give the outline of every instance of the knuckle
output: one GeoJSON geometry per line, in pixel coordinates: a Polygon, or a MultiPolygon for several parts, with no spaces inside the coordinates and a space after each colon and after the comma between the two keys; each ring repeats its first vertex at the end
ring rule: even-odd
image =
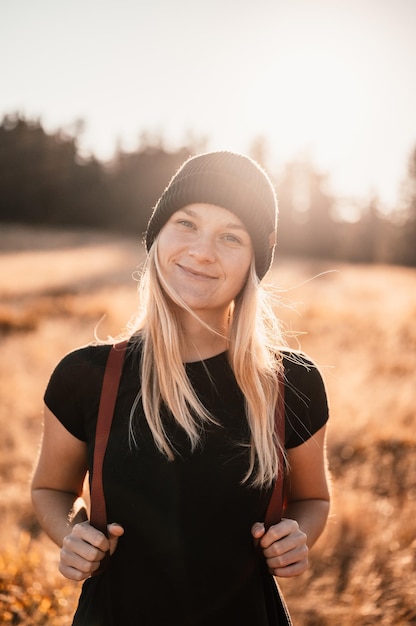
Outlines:
{"type": "Polygon", "coordinates": [[[60,553],[60,559],[62,563],[66,563],[68,559],[68,556],[70,553],[66,548],[65,546],[61,548],[60,553]]]}
{"type": "Polygon", "coordinates": [[[70,538],[72,534],[72,536],[85,542],[98,549],[102,549],[106,545],[108,541],[104,534],[97,529],[92,526],[89,521],[85,521],[77,524],[73,527],[71,535],[69,535],[70,538]]]}
{"type": "Polygon", "coordinates": [[[287,560],[284,556],[276,556],[269,559],[269,564],[272,569],[279,569],[286,566],[288,563],[287,564],[287,560]]]}
{"type": "Polygon", "coordinates": [[[284,523],[285,528],[289,529],[292,533],[295,529],[296,531],[299,527],[298,523],[295,519],[289,518],[284,518],[282,521],[283,525],[284,523]]]}
{"type": "Polygon", "coordinates": [[[275,525],[270,527],[268,533],[273,540],[276,541],[280,535],[277,525],[275,525]]]}
{"type": "Polygon", "coordinates": [[[72,529],[72,533],[76,536],[81,536],[85,525],[85,522],[81,523],[78,523],[74,525],[72,529]]]}
{"type": "Polygon", "coordinates": [[[66,568],[62,562],[60,562],[58,568],[60,573],[63,575],[67,577],[67,573],[66,568]]]}
{"type": "Polygon", "coordinates": [[[276,559],[280,559],[284,553],[284,552],[281,545],[277,543],[276,543],[271,546],[270,552],[269,554],[270,558],[276,559]]]}
{"type": "Polygon", "coordinates": [[[96,549],[103,550],[107,549],[109,541],[104,534],[97,530],[91,527],[91,533],[88,537],[88,543],[96,549]]]}
{"type": "Polygon", "coordinates": [[[280,568],[286,567],[291,564],[291,560],[289,555],[287,554],[285,554],[278,557],[277,556],[276,562],[276,566],[280,568]]]}
{"type": "Polygon", "coordinates": [[[59,567],[59,571],[62,575],[68,579],[76,581],[81,581],[86,577],[84,573],[76,569],[67,566],[61,563],[60,563],[59,567]]]}
{"type": "Polygon", "coordinates": [[[85,579],[89,574],[89,572],[85,572],[80,570],[74,570],[74,579],[79,582],[85,579]]]}
{"type": "Polygon", "coordinates": [[[98,561],[93,563],[91,569],[91,573],[95,572],[100,569],[101,565],[101,561],[98,561]]]}
{"type": "Polygon", "coordinates": [[[65,536],[62,543],[62,550],[64,550],[72,544],[73,540],[72,534],[65,536]]]}
{"type": "Polygon", "coordinates": [[[92,570],[92,566],[91,562],[85,560],[81,560],[79,564],[77,569],[79,570],[80,574],[84,575],[86,574],[88,575],[92,570]]]}
{"type": "Polygon", "coordinates": [[[99,561],[102,558],[102,554],[100,550],[92,546],[90,546],[87,551],[85,557],[88,561],[93,562],[99,561]]]}

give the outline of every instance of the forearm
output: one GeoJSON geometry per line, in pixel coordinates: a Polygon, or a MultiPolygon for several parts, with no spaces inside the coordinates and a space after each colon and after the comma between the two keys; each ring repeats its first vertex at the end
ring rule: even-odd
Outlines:
{"type": "Polygon", "coordinates": [[[306,534],[308,547],[311,548],[317,540],[323,531],[328,517],[330,506],[329,500],[325,499],[310,499],[306,500],[290,502],[285,508],[283,513],[283,517],[296,520],[299,526],[300,530],[306,534]]]}
{"type": "Polygon", "coordinates": [[[52,489],[44,488],[37,488],[32,490],[32,503],[39,522],[44,530],[53,541],[60,547],[62,547],[63,539],[70,533],[73,526],[88,519],[86,507],[84,500],[74,493],[70,493],[52,489]]]}

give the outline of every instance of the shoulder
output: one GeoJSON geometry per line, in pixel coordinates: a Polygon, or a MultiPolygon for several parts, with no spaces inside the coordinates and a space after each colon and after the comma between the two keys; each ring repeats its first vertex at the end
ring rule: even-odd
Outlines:
{"type": "MultiPolygon", "coordinates": [[[[90,394],[101,386],[109,354],[114,344],[106,344],[100,343],[98,344],[89,344],[74,350],[65,355],[57,364],[54,369],[50,378],[47,391],[51,388],[61,387],[75,391],[78,390],[77,395],[86,389],[90,394]]],[[[140,344],[130,340],[124,361],[131,361],[133,357],[140,358],[140,344]]]]}
{"type": "Polygon", "coordinates": [[[311,357],[300,350],[291,350],[287,349],[282,351],[284,373],[287,379],[300,378],[304,380],[309,379],[322,380],[322,375],[316,362],[311,357]]]}
{"type": "Polygon", "coordinates": [[[87,367],[101,367],[105,366],[111,346],[110,344],[90,344],[78,348],[66,354],[58,363],[55,368],[55,370],[71,370],[72,368],[87,367]]]}
{"type": "Polygon", "coordinates": [[[324,381],[320,370],[314,361],[303,352],[286,349],[283,353],[283,359],[285,390],[285,403],[287,428],[287,447],[294,447],[301,444],[309,438],[327,422],[329,414],[327,396],[324,381]]]}
{"type": "Polygon", "coordinates": [[[108,355],[111,345],[89,345],[77,349],[64,356],[55,367],[51,375],[44,394],[44,402],[52,412],[71,433],[80,439],[86,440],[85,421],[82,416],[86,417],[93,413],[98,400],[108,355]]]}
{"type": "Polygon", "coordinates": [[[51,394],[68,392],[72,395],[78,395],[77,391],[81,390],[86,385],[91,384],[91,379],[102,378],[110,347],[105,345],[88,345],[70,352],[63,357],[56,365],[53,370],[49,380],[46,392],[46,399],[51,394]]]}
{"type": "Polygon", "coordinates": [[[285,383],[289,386],[303,387],[305,385],[314,387],[316,385],[320,387],[324,384],[322,375],[318,366],[314,360],[303,352],[294,350],[282,350],[285,383]]]}
{"type": "Polygon", "coordinates": [[[281,353],[283,357],[283,360],[285,367],[290,368],[291,365],[296,368],[300,367],[308,369],[312,368],[316,368],[317,366],[313,359],[308,355],[302,351],[298,350],[290,349],[284,349],[281,353]]]}

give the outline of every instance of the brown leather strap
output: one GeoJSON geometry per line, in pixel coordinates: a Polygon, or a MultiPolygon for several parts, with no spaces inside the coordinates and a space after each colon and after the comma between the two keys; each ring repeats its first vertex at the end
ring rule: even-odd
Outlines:
{"type": "MultiPolygon", "coordinates": [[[[279,461],[278,474],[265,517],[265,526],[266,530],[272,525],[280,522],[283,508],[283,494],[284,472],[284,459],[281,451],[279,448],[279,461]]],[[[279,389],[278,398],[275,411],[275,433],[278,441],[283,447],[285,440],[285,409],[284,396],[285,386],[281,375],[279,375],[279,389]]]]}
{"type": "Polygon", "coordinates": [[[109,352],[102,385],[96,430],[91,487],[91,504],[90,521],[91,525],[98,529],[107,536],[107,517],[102,478],[102,473],[104,457],[111,428],[125,353],[128,341],[124,341],[112,346],[109,352]]]}
{"type": "MultiPolygon", "coordinates": [[[[123,365],[125,353],[128,342],[124,341],[110,348],[102,385],[96,429],[91,488],[91,504],[90,521],[91,525],[98,529],[107,536],[107,516],[102,477],[103,462],[111,427],[123,365]]],[[[265,525],[266,529],[280,521],[283,507],[283,487],[284,473],[283,454],[279,452],[279,470],[265,518],[265,525]]],[[[279,391],[275,414],[275,431],[279,442],[284,446],[285,430],[284,383],[279,375],[279,391]]],[[[106,558],[100,568],[95,574],[102,572],[106,565],[106,558]]]]}

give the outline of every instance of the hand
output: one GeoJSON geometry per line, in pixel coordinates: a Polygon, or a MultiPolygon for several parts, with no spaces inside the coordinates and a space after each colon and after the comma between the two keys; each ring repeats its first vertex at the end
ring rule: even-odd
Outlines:
{"type": "Polygon", "coordinates": [[[257,522],[254,524],[251,530],[253,536],[262,549],[271,575],[287,578],[297,576],[305,572],[308,566],[308,556],[307,537],[300,529],[298,523],[292,519],[284,519],[279,523],[272,526],[266,531],[263,523],[257,522]]]}
{"type": "Polygon", "coordinates": [[[73,580],[81,581],[91,576],[92,573],[99,569],[102,560],[108,551],[113,554],[117,546],[118,538],[124,534],[123,527],[115,523],[108,525],[108,538],[102,533],[92,526],[86,521],[75,525],[69,535],[64,538],[60,554],[60,560],[59,571],[66,577],[73,580]]]}

